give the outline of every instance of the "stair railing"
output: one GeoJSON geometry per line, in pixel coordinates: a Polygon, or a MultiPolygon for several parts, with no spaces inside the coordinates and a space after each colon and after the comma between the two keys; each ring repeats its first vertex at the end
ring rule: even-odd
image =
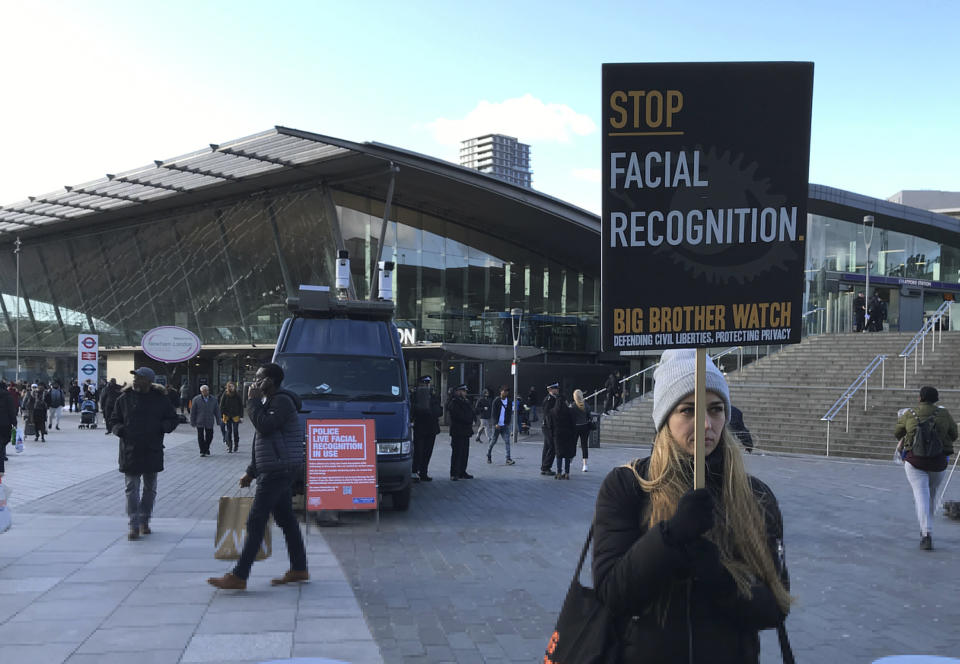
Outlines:
{"type": "Polygon", "coordinates": [[[924,364],[925,356],[925,340],[928,333],[935,332],[931,335],[932,351],[934,353],[937,340],[937,331],[942,343],[942,322],[945,315],[949,317],[952,307],[953,301],[944,301],[936,311],[932,314],[899,355],[903,360],[903,388],[906,388],[906,373],[907,359],[912,353],[915,361],[914,374],[918,373],[918,359],[915,352],[919,344],[920,352],[919,365],[924,364]]]}
{"type": "Polygon", "coordinates": [[[849,402],[862,386],[864,390],[864,412],[868,407],[868,380],[879,366],[881,370],[881,389],[885,387],[885,365],[886,355],[877,355],[867,366],[820,420],[827,422],[826,441],[826,457],[830,455],[830,425],[841,408],[846,407],[845,433],[849,431],[849,402]]]}
{"type": "MultiPolygon", "coordinates": [[[[655,369],[660,364],[657,363],[622,379],[618,383],[620,386],[632,379],[641,376],[647,372],[655,369]]],[[[606,388],[602,388],[585,397],[585,400],[594,399],[593,406],[594,412],[597,412],[597,399],[599,395],[603,394],[607,391],[606,388]]],[[[645,379],[642,384],[641,393],[641,400],[645,395],[645,379]]],[[[628,389],[626,393],[630,393],[628,389]]]]}

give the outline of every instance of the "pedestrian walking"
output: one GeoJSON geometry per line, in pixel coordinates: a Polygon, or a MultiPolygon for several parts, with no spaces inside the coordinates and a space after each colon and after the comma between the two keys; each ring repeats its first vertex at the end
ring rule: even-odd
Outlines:
{"type": "Polygon", "coordinates": [[[577,439],[580,444],[582,459],[582,472],[588,472],[589,442],[590,432],[593,428],[592,410],[585,401],[582,390],[576,389],[573,394],[573,406],[571,409],[573,416],[577,439]]]}
{"type": "Polygon", "coordinates": [[[32,409],[32,419],[35,429],[35,436],[34,440],[37,441],[39,436],[40,442],[45,442],[45,437],[47,433],[47,424],[48,406],[46,400],[46,394],[42,387],[38,387],[34,393],[31,405],[32,409]]]}
{"type": "Polygon", "coordinates": [[[619,386],[614,373],[610,373],[604,384],[604,398],[604,414],[609,414],[614,408],[615,394],[619,386]]]}
{"type": "Polygon", "coordinates": [[[569,404],[562,394],[558,394],[555,404],[551,412],[551,422],[557,467],[556,479],[563,480],[569,480],[569,474],[571,462],[576,453],[577,434],[574,415],[569,404]]]}
{"type": "Polygon", "coordinates": [[[735,406],[731,406],[731,415],[728,429],[735,439],[743,445],[747,453],[752,453],[754,445],[752,435],[744,423],[742,411],[735,406]]]}
{"type": "Polygon", "coordinates": [[[480,423],[476,438],[477,442],[481,442],[481,436],[490,437],[493,435],[491,420],[491,414],[492,402],[490,390],[485,388],[481,396],[476,405],[475,411],[480,423]]]}
{"type": "Polygon", "coordinates": [[[224,430],[224,442],[228,452],[239,452],[239,425],[242,421],[243,409],[242,399],[233,381],[228,381],[224,392],[220,398],[219,406],[224,430]]]}
{"type": "Polygon", "coordinates": [[[80,387],[75,379],[72,379],[68,390],[69,398],[69,408],[70,412],[79,412],[80,396],[81,391],[80,387]]]}
{"type": "Polygon", "coordinates": [[[47,426],[48,430],[52,429],[59,430],[59,426],[63,409],[66,402],[65,395],[59,382],[54,382],[53,387],[47,392],[45,396],[49,414],[49,422],[47,426]]]}
{"type": "Polygon", "coordinates": [[[208,578],[208,583],[220,589],[244,590],[254,561],[261,545],[270,514],[283,532],[289,557],[290,567],[282,577],[272,579],[271,585],[307,581],[309,577],[305,547],[299,524],[292,508],[292,483],[302,475],[306,457],[304,428],[297,414],[302,403],[297,395],[281,387],[284,376],[283,368],[272,362],[258,368],[255,381],[248,390],[247,414],[254,431],[254,436],[251,462],[238,484],[245,489],[256,479],[257,484],[253,502],[246,525],[246,534],[240,557],[232,571],[221,577],[208,578]]]}
{"type": "MultiPolygon", "coordinates": [[[[121,386],[117,382],[115,378],[111,378],[101,391],[100,402],[100,409],[103,414],[105,423],[109,421],[116,402],[120,395],[122,390],[121,386]]],[[[106,430],[109,432],[109,428],[106,430]]]]}
{"type": "Polygon", "coordinates": [[[613,469],[604,480],[597,497],[593,534],[593,579],[597,594],[620,631],[615,661],[759,663],[759,630],[781,625],[790,608],[789,581],[783,553],[781,514],[774,493],[762,482],[746,474],[739,447],[726,429],[730,403],[727,382],[714,364],[707,359],[705,441],[707,488],[692,490],[695,440],[695,350],[665,350],[655,376],[653,418],[657,433],[650,456],[613,469]]]}
{"type": "Polygon", "coordinates": [[[431,459],[436,437],[440,430],[439,419],[443,413],[439,398],[431,387],[431,376],[422,376],[419,380],[419,384],[413,394],[412,415],[413,413],[414,447],[413,470],[416,481],[428,482],[433,480],[428,473],[429,464],[431,459]]]}
{"type": "Polygon", "coordinates": [[[110,431],[119,438],[119,470],[125,477],[126,508],[128,517],[128,540],[136,540],[142,535],[151,534],[150,521],[157,493],[157,475],[164,470],[164,436],[174,430],[179,422],[175,410],[167,398],[163,386],[154,384],[155,372],[148,367],[141,367],[131,372],[133,376],[132,385],[123,388],[113,407],[107,426],[110,431]]]}
{"type": "Polygon", "coordinates": [[[953,443],[958,439],[958,426],[945,407],[935,405],[939,400],[938,390],[931,386],[922,386],[919,393],[919,405],[915,408],[909,408],[898,418],[893,435],[900,440],[898,449],[904,462],[905,473],[913,491],[916,511],[921,531],[920,549],[932,550],[932,524],[936,493],[942,481],[948,458],[954,451],[953,443]]]}
{"type": "Polygon", "coordinates": [[[541,465],[540,469],[541,475],[547,475],[551,476],[555,475],[552,467],[556,454],[553,430],[552,411],[556,406],[559,393],[559,383],[555,382],[547,386],[547,395],[544,400],[542,406],[543,419],[542,424],[543,445],[541,459],[541,465]]]}
{"type": "Polygon", "coordinates": [[[190,412],[190,391],[188,382],[185,379],[180,388],[180,414],[183,415],[185,411],[188,413],[190,412]]]}
{"type": "Polygon", "coordinates": [[[213,438],[213,428],[221,421],[219,405],[216,399],[210,395],[209,387],[202,384],[199,394],[192,399],[192,407],[190,413],[190,425],[196,428],[199,448],[201,457],[210,456],[210,448],[213,438]]]}
{"type": "Polygon", "coordinates": [[[526,399],[526,404],[530,413],[530,421],[534,422],[538,421],[538,417],[541,413],[538,413],[539,402],[539,395],[535,387],[536,386],[531,386],[528,391],[526,399]]]}
{"type": "Polygon", "coordinates": [[[11,440],[11,433],[16,430],[18,421],[17,410],[14,400],[7,387],[2,383],[0,383],[0,435],[3,435],[3,445],[0,449],[0,473],[3,473],[3,461],[7,461],[6,446],[11,440]]]}
{"type": "Polygon", "coordinates": [[[492,464],[492,452],[499,437],[504,440],[506,455],[505,465],[516,465],[511,455],[511,440],[510,429],[512,421],[513,411],[512,402],[510,398],[511,389],[505,385],[500,388],[499,397],[494,399],[491,406],[491,421],[494,425],[493,432],[487,452],[486,459],[488,464],[492,464]]]}
{"type": "Polygon", "coordinates": [[[467,473],[467,469],[469,454],[469,440],[473,433],[472,425],[474,418],[474,413],[466,397],[468,389],[466,383],[455,387],[453,397],[447,402],[447,412],[450,424],[449,429],[451,445],[450,477],[451,481],[473,479],[473,476],[467,473]]]}

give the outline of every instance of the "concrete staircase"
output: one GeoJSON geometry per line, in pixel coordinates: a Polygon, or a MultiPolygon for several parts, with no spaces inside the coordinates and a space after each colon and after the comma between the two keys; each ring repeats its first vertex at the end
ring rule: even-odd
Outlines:
{"type": "MultiPolygon", "coordinates": [[[[849,401],[849,431],[844,431],[848,417],[847,409],[841,410],[830,425],[829,455],[834,456],[891,459],[896,442],[892,434],[898,409],[917,404],[919,386],[927,384],[937,386],[941,396],[940,404],[946,407],[954,417],[960,417],[960,332],[945,332],[933,351],[930,335],[926,339],[925,362],[915,375],[913,356],[907,360],[906,385],[904,390],[904,362],[898,355],[912,338],[913,333],[891,333],[824,335],[806,338],[800,345],[785,346],[781,352],[765,357],[728,375],[733,403],[742,410],[756,446],[759,450],[823,455],[827,454],[827,423],[819,420],[878,353],[888,355],[882,376],[879,368],[869,380],[866,404],[863,388],[849,401]]],[[[647,399],[635,399],[601,420],[601,441],[649,446],[655,434],[652,419],[652,393],[647,399]]]]}

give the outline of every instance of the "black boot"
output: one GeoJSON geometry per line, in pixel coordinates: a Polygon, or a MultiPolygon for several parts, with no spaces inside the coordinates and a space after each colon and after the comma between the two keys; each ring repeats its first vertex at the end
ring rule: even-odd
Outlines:
{"type": "Polygon", "coordinates": [[[928,551],[933,550],[932,542],[932,538],[929,533],[922,537],[920,546],[921,550],[926,550],[928,551]]]}

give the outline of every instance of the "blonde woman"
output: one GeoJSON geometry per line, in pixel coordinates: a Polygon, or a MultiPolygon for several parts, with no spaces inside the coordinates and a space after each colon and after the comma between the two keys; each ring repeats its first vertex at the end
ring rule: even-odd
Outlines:
{"type": "Polygon", "coordinates": [[[657,432],[651,456],[614,469],[603,481],[597,500],[594,526],[593,579],[600,598],[616,618],[621,638],[619,662],[759,662],[759,630],[776,627],[784,620],[790,608],[789,582],[783,555],[781,515],[773,493],[765,484],[746,474],[738,445],[727,431],[730,409],[729,389],[721,372],[707,359],[707,413],[705,429],[707,488],[692,491],[695,436],[694,385],[695,352],[691,350],[666,350],[655,375],[653,414],[657,432]]]}
{"type": "Polygon", "coordinates": [[[572,410],[573,414],[576,433],[580,444],[582,456],[582,472],[588,472],[588,455],[589,435],[591,430],[592,416],[592,411],[589,406],[585,402],[582,390],[576,389],[573,394],[574,406],[572,410]]]}

